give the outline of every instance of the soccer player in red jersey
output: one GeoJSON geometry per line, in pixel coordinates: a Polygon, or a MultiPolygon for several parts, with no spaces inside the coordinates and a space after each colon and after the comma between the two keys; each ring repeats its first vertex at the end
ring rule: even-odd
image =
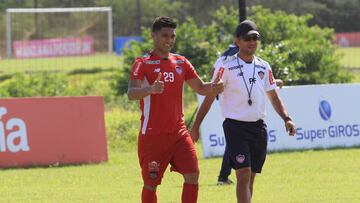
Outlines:
{"type": "Polygon", "coordinates": [[[138,155],[139,161],[142,171],[142,176],[144,184],[142,191],[142,203],[157,203],[156,191],[157,185],[161,184],[162,177],[168,165],[171,164],[171,171],[176,171],[183,175],[184,179],[182,198],[182,203],[192,203],[197,202],[199,173],[197,155],[191,138],[188,132],[184,122],[182,106],[182,95],[184,81],[199,94],[204,95],[215,92],[221,92],[224,88],[221,80],[217,79],[212,83],[206,83],[201,80],[190,62],[183,56],[169,53],[175,42],[176,34],[176,24],[173,19],[166,17],[159,17],[155,19],[152,27],[153,49],[150,53],[136,59],[133,66],[128,87],[128,98],[131,100],[140,100],[140,108],[142,112],[141,119],[141,127],[138,139],[138,155]]]}

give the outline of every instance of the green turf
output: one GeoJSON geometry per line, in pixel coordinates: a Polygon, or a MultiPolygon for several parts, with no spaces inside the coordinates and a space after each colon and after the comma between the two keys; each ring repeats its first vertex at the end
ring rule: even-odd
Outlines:
{"type": "MultiPolygon", "coordinates": [[[[0,170],[1,183],[0,187],[1,195],[1,202],[109,202],[136,203],[140,202],[140,195],[142,184],[137,158],[136,149],[132,152],[124,152],[110,151],[110,162],[97,165],[91,165],[25,169],[0,170]]],[[[325,202],[360,202],[360,195],[359,191],[360,185],[359,167],[360,159],[360,149],[337,149],[339,150],[274,153],[269,155],[262,174],[256,178],[253,202],[258,203],[325,202]]],[[[216,180],[221,162],[221,158],[205,159],[200,158],[199,162],[201,171],[200,180],[199,203],[223,203],[236,202],[235,195],[235,186],[216,186],[216,180]]],[[[176,173],[171,173],[167,171],[163,182],[158,189],[158,202],[163,203],[180,202],[182,186],[182,177],[176,173]]],[[[230,178],[234,180],[234,173],[230,178]]]]}
{"type": "Polygon", "coordinates": [[[360,47],[353,47],[349,48],[339,48],[338,51],[342,55],[340,59],[340,63],[346,67],[351,68],[360,68],[360,47]]]}
{"type": "Polygon", "coordinates": [[[0,60],[0,73],[9,73],[23,71],[43,71],[47,70],[56,71],[69,71],[79,69],[109,68],[118,68],[122,62],[122,58],[112,53],[110,54],[99,54],[87,56],[67,57],[40,58],[36,59],[6,59],[0,60]]]}

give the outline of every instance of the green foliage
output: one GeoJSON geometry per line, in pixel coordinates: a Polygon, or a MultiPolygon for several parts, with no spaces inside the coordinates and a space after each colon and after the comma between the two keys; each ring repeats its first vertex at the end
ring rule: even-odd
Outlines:
{"type": "Polygon", "coordinates": [[[42,96],[50,96],[63,95],[66,90],[68,83],[66,80],[65,75],[61,74],[50,74],[46,72],[39,72],[41,73],[31,74],[17,73],[10,79],[0,84],[0,93],[1,97],[21,97],[42,96]]]}
{"type": "Polygon", "coordinates": [[[332,43],[333,30],[326,28],[322,29],[317,26],[308,26],[307,23],[313,17],[309,15],[301,16],[289,15],[282,11],[271,12],[269,9],[265,9],[261,7],[253,7],[251,17],[257,24],[261,34],[261,44],[258,55],[269,62],[273,69],[275,77],[283,79],[289,85],[335,83],[340,83],[349,82],[351,78],[343,69],[336,54],[336,48],[332,43]]]}
{"type": "Polygon", "coordinates": [[[62,73],[58,73],[43,71],[45,72],[23,73],[16,73],[9,77],[6,77],[4,81],[0,83],[0,97],[23,97],[46,96],[75,96],[96,95],[100,95],[104,97],[105,102],[109,103],[115,99],[115,93],[108,80],[105,79],[107,76],[103,74],[94,74],[84,75],[86,74],[78,75],[71,75],[62,73]],[[99,78],[104,77],[104,79],[99,78]]]}
{"type": "Polygon", "coordinates": [[[310,13],[315,17],[310,19],[309,23],[313,25],[318,25],[321,27],[330,27],[334,28],[338,32],[346,32],[359,31],[359,26],[357,26],[357,22],[359,22],[360,18],[359,12],[360,6],[359,0],[340,0],[342,1],[334,0],[310,0],[302,1],[298,0],[294,1],[284,0],[254,0],[254,5],[261,5],[267,8],[269,8],[273,11],[282,10],[288,13],[295,13],[299,15],[304,15],[310,13]]]}
{"type": "MultiPolygon", "coordinates": [[[[105,113],[106,128],[108,145],[110,148],[122,151],[131,151],[136,146],[137,138],[139,132],[140,124],[140,119],[139,121],[140,116],[138,112],[133,110],[129,110],[121,106],[123,108],[113,108],[112,110],[105,113]]],[[[125,97],[121,100],[125,101],[125,97]]]]}
{"type": "MultiPolygon", "coordinates": [[[[258,49],[257,55],[270,63],[276,78],[283,79],[287,85],[319,84],[328,83],[340,83],[349,82],[351,78],[342,68],[336,54],[336,48],[332,43],[333,30],[326,28],[322,29],[317,26],[308,26],[308,21],[313,17],[310,15],[300,16],[290,15],[280,11],[272,12],[268,9],[260,7],[253,7],[250,12],[250,18],[256,22],[259,28],[261,35],[261,42],[258,49]]],[[[177,28],[177,41],[173,50],[175,52],[186,56],[196,69],[200,76],[206,80],[209,79],[209,71],[220,53],[225,50],[227,44],[231,43],[233,38],[232,34],[237,24],[236,14],[236,10],[223,8],[223,7],[214,13],[214,20],[210,25],[204,26],[198,26],[193,19],[189,18],[177,28]]],[[[143,29],[143,43],[137,42],[130,43],[132,46],[124,51],[124,69],[116,75],[116,80],[113,85],[120,95],[127,91],[127,82],[130,74],[131,66],[135,58],[150,50],[152,46],[149,29],[143,29]]]]}

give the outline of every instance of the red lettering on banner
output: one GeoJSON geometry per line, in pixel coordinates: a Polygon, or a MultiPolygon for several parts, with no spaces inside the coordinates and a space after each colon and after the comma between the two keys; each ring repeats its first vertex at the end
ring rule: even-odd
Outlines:
{"type": "Polygon", "coordinates": [[[0,168],[48,165],[63,165],[72,164],[95,163],[101,162],[107,160],[107,145],[105,131],[103,97],[53,97],[31,98],[18,98],[0,99],[0,168]]]}
{"type": "Polygon", "coordinates": [[[13,42],[14,54],[16,58],[35,58],[48,57],[67,56],[84,55],[88,55],[93,53],[93,38],[89,36],[81,38],[61,38],[45,39],[37,40],[21,41],[17,41],[13,42]]]}

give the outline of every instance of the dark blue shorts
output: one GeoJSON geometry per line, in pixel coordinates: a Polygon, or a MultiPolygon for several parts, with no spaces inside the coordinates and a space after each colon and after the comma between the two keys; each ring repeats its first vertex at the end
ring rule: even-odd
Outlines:
{"type": "Polygon", "coordinates": [[[223,123],[223,128],[226,140],[227,145],[229,149],[230,160],[230,164],[235,170],[240,168],[251,167],[252,172],[257,173],[261,173],[262,168],[264,164],[266,158],[267,148],[267,134],[266,125],[263,120],[261,120],[254,122],[249,122],[239,121],[227,118],[223,123]]]}

